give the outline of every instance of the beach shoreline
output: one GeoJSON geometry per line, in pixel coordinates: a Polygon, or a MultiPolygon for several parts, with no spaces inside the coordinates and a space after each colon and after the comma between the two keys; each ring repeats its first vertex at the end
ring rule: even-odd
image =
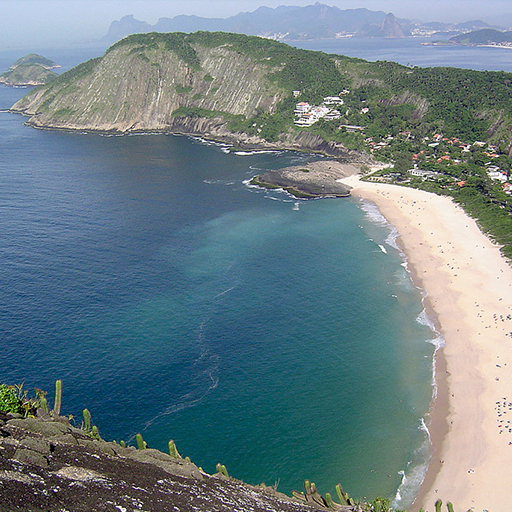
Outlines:
{"type": "Polygon", "coordinates": [[[386,184],[363,182],[356,176],[341,179],[343,183],[353,187],[352,195],[375,203],[383,215],[400,233],[400,243],[407,257],[413,281],[426,292],[425,307],[447,344],[436,353],[435,372],[437,395],[427,419],[432,445],[431,462],[415,503],[408,511],[418,512],[420,508],[433,512],[435,501],[452,502],[456,511],[505,512],[512,497],[506,469],[512,464],[512,269],[495,245],[479,229],[475,221],[450,199],[415,189],[386,184]]]}

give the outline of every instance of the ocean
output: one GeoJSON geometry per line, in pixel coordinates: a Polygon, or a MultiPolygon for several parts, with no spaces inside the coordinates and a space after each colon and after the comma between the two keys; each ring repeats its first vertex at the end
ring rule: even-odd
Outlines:
{"type": "MultiPolygon", "coordinates": [[[[354,198],[306,201],[248,186],[248,178],[261,171],[305,163],[322,157],[288,152],[232,153],[228,147],[196,139],[168,135],[108,136],[36,130],[23,125],[24,117],[5,112],[26,90],[0,87],[0,214],[1,218],[0,315],[0,381],[45,389],[52,397],[54,380],[64,381],[63,411],[80,424],[82,409],[87,407],[105,439],[130,442],[139,431],[150,446],[166,450],[168,439],[174,439],[181,454],[211,473],[220,461],[233,476],[253,484],[264,482],[286,493],[301,489],[304,478],[315,482],[321,493],[332,492],[337,482],[357,498],[390,497],[402,509],[412,502],[429,458],[428,433],[423,422],[433,395],[432,364],[435,347],[442,343],[423,310],[422,292],[412,284],[405,259],[396,243],[397,234],[373,205],[354,198]]],[[[99,49],[40,51],[53,60],[60,54],[68,67],[94,55],[99,49]]],[[[12,62],[13,52],[0,54],[2,70],[12,62]]]]}

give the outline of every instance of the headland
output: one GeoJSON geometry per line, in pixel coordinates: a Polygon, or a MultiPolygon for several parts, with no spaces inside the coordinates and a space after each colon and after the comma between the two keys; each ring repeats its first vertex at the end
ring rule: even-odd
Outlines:
{"type": "Polygon", "coordinates": [[[251,184],[273,189],[283,189],[290,193],[296,197],[304,198],[346,197],[350,195],[350,187],[339,182],[340,178],[346,177],[357,173],[357,168],[350,164],[342,164],[335,161],[323,161],[321,160],[301,166],[295,166],[272,171],[267,171],[260,175],[256,176],[251,180],[251,184]]]}

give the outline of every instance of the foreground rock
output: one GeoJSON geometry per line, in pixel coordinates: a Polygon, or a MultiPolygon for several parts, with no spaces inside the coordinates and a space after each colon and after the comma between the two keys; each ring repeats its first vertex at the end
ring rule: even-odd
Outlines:
{"type": "MultiPolygon", "coordinates": [[[[13,419],[4,413],[0,413],[0,512],[65,511],[152,511],[220,511],[233,512],[258,511],[309,512],[323,507],[315,502],[302,503],[268,488],[253,487],[233,479],[218,475],[208,475],[191,463],[152,449],[139,450],[93,439],[84,431],[71,426],[65,417],[57,421],[37,419],[13,419]]],[[[352,507],[338,507],[339,510],[352,510],[352,507]]]]}
{"type": "Polygon", "coordinates": [[[296,197],[303,198],[346,197],[350,195],[350,187],[336,181],[359,172],[355,167],[349,164],[342,164],[336,161],[320,161],[311,163],[305,166],[296,166],[274,171],[268,171],[260,175],[255,176],[251,181],[251,184],[273,189],[283,189],[290,193],[296,197]]]}

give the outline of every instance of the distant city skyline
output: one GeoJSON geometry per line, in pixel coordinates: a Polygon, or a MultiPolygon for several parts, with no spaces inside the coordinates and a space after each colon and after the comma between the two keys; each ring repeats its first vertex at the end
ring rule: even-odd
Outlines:
{"type": "MultiPolygon", "coordinates": [[[[40,47],[55,45],[71,44],[100,39],[106,32],[111,22],[131,13],[138,19],[153,24],[161,17],[173,17],[181,14],[225,18],[241,12],[253,11],[261,6],[276,7],[280,5],[293,5],[302,6],[314,4],[315,0],[191,0],[181,0],[0,0],[0,18],[2,22],[2,29],[0,33],[0,44],[3,48],[40,47]]],[[[421,0],[326,0],[320,3],[344,9],[364,8],[394,13],[398,17],[428,21],[443,21],[450,22],[489,18],[507,13],[512,13],[512,7],[508,0],[490,0],[486,2],[479,0],[431,0],[427,3],[421,0]]]]}

